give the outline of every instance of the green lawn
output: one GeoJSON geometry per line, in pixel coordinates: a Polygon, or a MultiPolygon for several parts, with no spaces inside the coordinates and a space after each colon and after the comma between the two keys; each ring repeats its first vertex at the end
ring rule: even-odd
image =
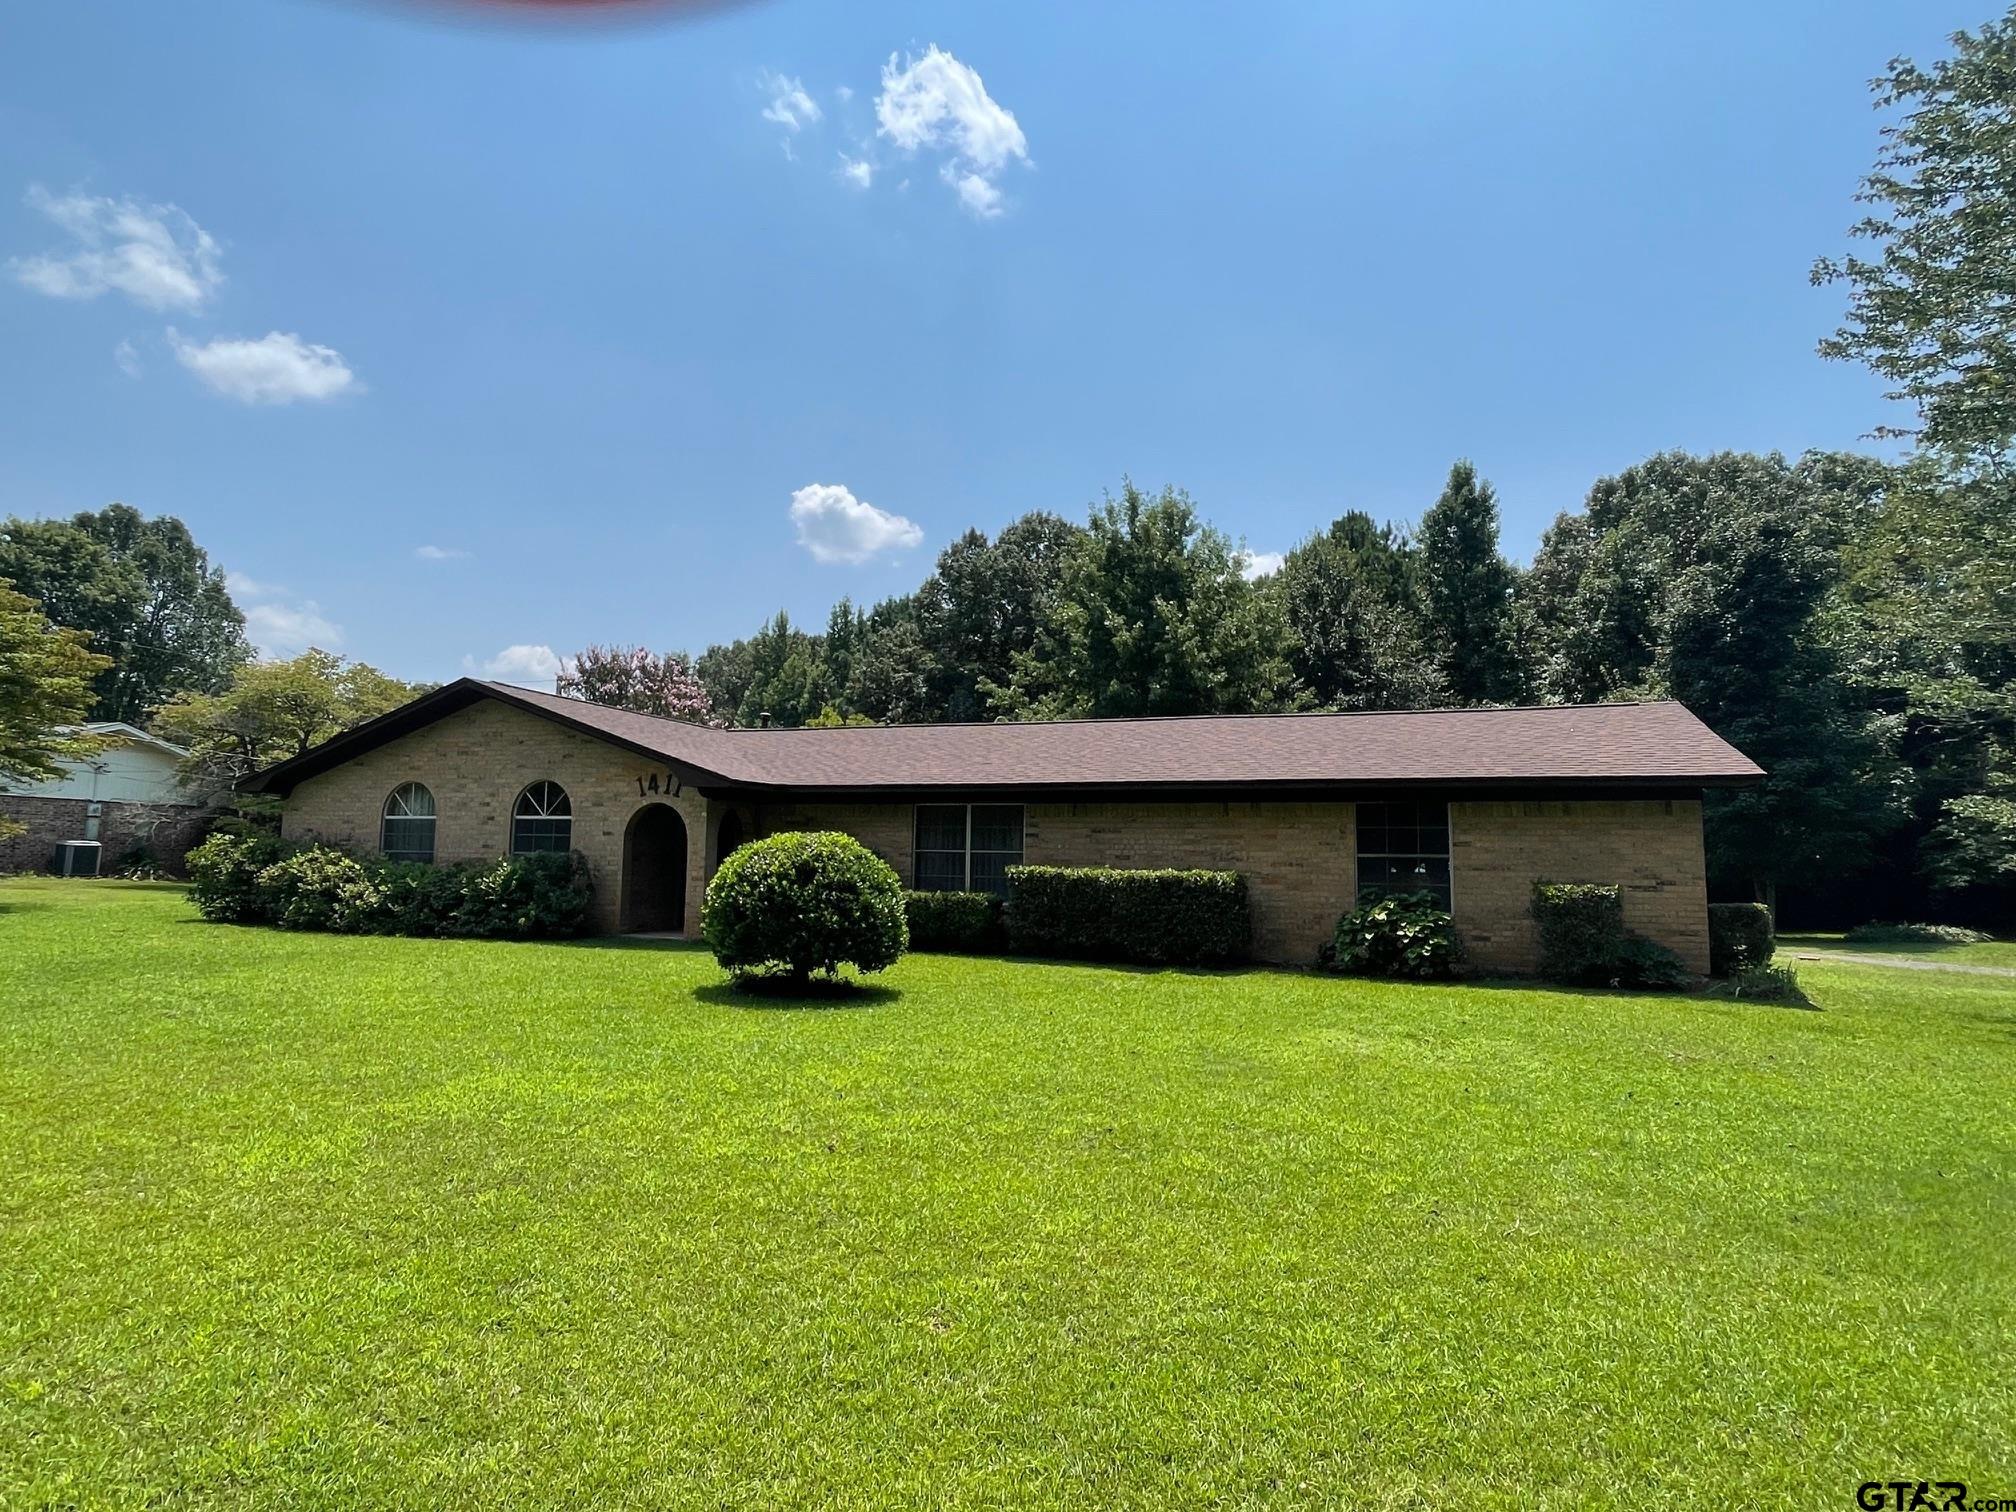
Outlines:
{"type": "Polygon", "coordinates": [[[1883,943],[1849,943],[1839,934],[1798,933],[1781,935],[1777,941],[1781,951],[1883,956],[1971,965],[2016,968],[2016,942],[2000,941],[1954,945],[1931,945],[1887,942],[1883,943]]]}
{"type": "Polygon", "coordinates": [[[1707,999],[1359,984],[1286,973],[1189,974],[916,956],[853,1008],[755,1007],[725,990],[708,956],[679,948],[336,939],[201,924],[175,889],[16,881],[0,901],[0,1505],[344,1506],[1387,1505],[1852,1506],[1857,1483],[1909,1474],[2016,1496],[2016,1068],[2016,981],[1830,965],[1801,968],[1820,1013],[1707,999]]]}

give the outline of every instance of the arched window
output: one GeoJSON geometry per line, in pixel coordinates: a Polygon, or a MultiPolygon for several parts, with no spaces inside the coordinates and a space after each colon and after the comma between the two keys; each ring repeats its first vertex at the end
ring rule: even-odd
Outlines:
{"type": "Polygon", "coordinates": [[[408,782],[394,789],[383,805],[381,829],[381,852],[387,860],[432,863],[435,854],[436,806],[430,790],[420,783],[408,782]]]}
{"type": "Polygon", "coordinates": [[[532,783],[521,792],[514,807],[511,850],[514,855],[548,852],[567,852],[571,847],[571,803],[565,790],[551,780],[532,783]]]}

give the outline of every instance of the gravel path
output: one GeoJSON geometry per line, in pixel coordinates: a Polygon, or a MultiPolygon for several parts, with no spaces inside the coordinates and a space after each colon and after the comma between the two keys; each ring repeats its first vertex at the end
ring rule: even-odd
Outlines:
{"type": "Polygon", "coordinates": [[[2016,968],[1920,960],[1891,956],[1838,952],[1785,951],[1794,960],[1820,962],[1843,962],[1893,967],[1911,970],[1955,972],[2000,977],[2016,977],[2016,968]]]}

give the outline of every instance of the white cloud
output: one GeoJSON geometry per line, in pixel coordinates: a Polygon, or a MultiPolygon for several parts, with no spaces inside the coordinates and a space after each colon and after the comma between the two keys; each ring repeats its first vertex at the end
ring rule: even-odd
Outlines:
{"type": "Polygon", "coordinates": [[[1280,552],[1253,552],[1249,550],[1241,553],[1243,574],[1249,581],[1278,572],[1285,563],[1285,554],[1280,552]]]}
{"type": "Polygon", "coordinates": [[[9,266],[18,283],[50,297],[89,300],[113,290],[150,309],[199,309],[222,283],[219,244],[188,215],[172,204],[150,204],[128,197],[116,199],[73,192],[59,198],[38,185],[30,187],[25,202],[70,235],[73,245],[68,251],[12,260],[9,266]]]}
{"type": "Polygon", "coordinates": [[[850,102],[854,96],[854,91],[850,86],[843,84],[836,87],[834,91],[835,98],[843,104],[850,102]]]}
{"type": "Polygon", "coordinates": [[[424,544],[415,548],[414,556],[422,561],[439,562],[467,558],[470,554],[467,550],[456,548],[446,548],[430,544],[424,544]]]}
{"type": "Polygon", "coordinates": [[[472,657],[464,657],[465,670],[477,672],[490,679],[551,692],[565,665],[564,660],[545,644],[516,644],[507,647],[478,666],[472,657]]]}
{"type": "Polygon", "coordinates": [[[1027,140],[1014,115],[990,96],[977,72],[934,44],[918,59],[892,54],[881,73],[882,90],[876,101],[878,133],[906,153],[930,149],[946,154],[940,175],[953,187],[968,210],[983,220],[999,215],[1001,196],[996,180],[1013,162],[1028,162],[1027,140]]]}
{"type": "Polygon", "coordinates": [[[122,340],[114,348],[113,356],[116,364],[123,373],[130,378],[142,377],[143,369],[137,349],[131,340],[122,340]]]}
{"type": "Polygon", "coordinates": [[[841,166],[837,173],[842,181],[853,187],[865,190],[872,185],[874,170],[873,164],[869,160],[848,158],[843,152],[840,156],[841,166]]]}
{"type": "Polygon", "coordinates": [[[782,126],[795,135],[807,125],[818,122],[823,114],[819,105],[805,90],[799,80],[766,71],[758,81],[769,97],[769,103],[762,112],[762,118],[782,126]]]}
{"type": "Polygon", "coordinates": [[[964,207],[980,219],[994,218],[1001,213],[1001,191],[978,173],[960,171],[948,162],[941,171],[941,176],[954,187],[964,207]]]}
{"type": "Polygon", "coordinates": [[[361,386],[342,355],[330,347],[303,342],[298,335],[274,331],[260,339],[218,338],[198,346],[171,328],[166,334],[179,362],[217,392],[250,404],[279,404],[330,399],[361,386]]]}
{"type": "Polygon", "coordinates": [[[912,521],[856,498],[846,486],[813,484],[794,491],[790,511],[798,543],[810,551],[815,560],[828,564],[860,564],[883,552],[912,548],[923,542],[923,529],[912,521]]]}
{"type": "Polygon", "coordinates": [[[313,647],[329,650],[339,648],[343,640],[343,629],[325,616],[317,603],[309,599],[298,604],[274,603],[255,604],[244,610],[248,637],[261,654],[270,658],[282,658],[299,654],[313,647]]]}

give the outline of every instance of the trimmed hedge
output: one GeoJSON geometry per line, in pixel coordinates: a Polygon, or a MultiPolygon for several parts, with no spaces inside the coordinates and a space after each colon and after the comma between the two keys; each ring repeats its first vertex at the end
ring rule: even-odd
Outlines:
{"type": "Polygon", "coordinates": [[[1342,972],[1421,979],[1445,978],[1452,975],[1460,956],[1460,943],[1450,914],[1428,893],[1387,894],[1366,901],[1339,919],[1325,963],[1342,972]]]}
{"type": "Polygon", "coordinates": [[[1744,968],[1769,965],[1774,951],[1775,933],[1770,909],[1762,903],[1709,904],[1710,975],[1719,978],[1731,977],[1744,968]]]}
{"type": "Polygon", "coordinates": [[[963,953],[988,953],[1001,950],[1007,941],[1003,916],[1003,900],[988,893],[953,891],[924,892],[911,890],[903,895],[911,949],[963,953]]]}
{"type": "Polygon", "coordinates": [[[1623,922],[1621,888],[1614,885],[1535,882],[1529,910],[1538,931],[1541,976],[1569,985],[1605,985],[1669,990],[1687,985],[1688,975],[1678,957],[1665,947],[1628,931],[1623,922]]]}
{"type": "Polygon", "coordinates": [[[815,969],[836,978],[840,964],[851,964],[863,972],[880,971],[898,960],[909,944],[902,885],[893,869],[853,837],[837,832],[785,832],[741,846],[722,862],[708,886],[702,915],[704,935],[718,962],[742,979],[778,967],[795,983],[804,983],[815,969]]]}
{"type": "Polygon", "coordinates": [[[1008,945],[1016,953],[1154,965],[1213,965],[1243,961],[1250,955],[1252,926],[1246,878],[1235,872],[1196,870],[1142,870],[1017,866],[1008,868],[1010,896],[1006,911],[1008,945]]]}
{"type": "Polygon", "coordinates": [[[585,926],[593,887],[586,860],[577,853],[535,855],[442,866],[358,858],[330,845],[292,845],[275,837],[217,834],[188,853],[193,900],[205,919],[347,933],[525,939],[578,935],[585,926]]]}

